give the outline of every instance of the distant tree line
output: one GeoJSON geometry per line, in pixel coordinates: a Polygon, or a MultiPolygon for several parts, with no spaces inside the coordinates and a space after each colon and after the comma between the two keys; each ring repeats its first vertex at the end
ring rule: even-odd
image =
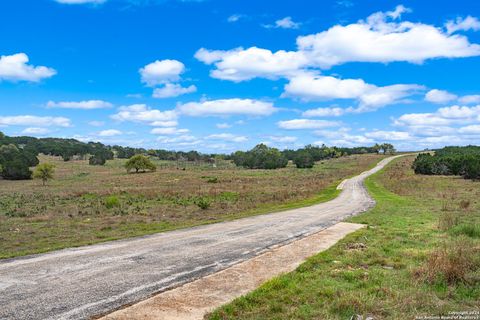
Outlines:
{"type": "MultiPolygon", "coordinates": [[[[26,136],[11,137],[7,136],[0,132],[0,174],[4,179],[17,180],[28,179],[32,178],[32,172],[30,168],[39,165],[38,155],[42,154],[61,157],[64,161],[68,161],[76,159],[88,159],[90,165],[104,165],[107,160],[111,160],[115,157],[123,159],[129,159],[137,155],[142,155],[157,158],[161,160],[204,161],[211,161],[215,158],[223,158],[223,155],[209,154],[203,154],[196,151],[191,151],[187,152],[179,151],[157,150],[151,149],[124,147],[116,145],[110,146],[97,142],[91,142],[85,143],[74,139],[52,138],[38,138],[26,136]]],[[[152,170],[151,165],[147,170],[152,170]]]]}
{"type": "Polygon", "coordinates": [[[466,146],[464,147],[446,147],[435,151],[434,155],[427,153],[419,154],[415,160],[412,166],[416,174],[437,175],[455,175],[462,176],[467,179],[480,179],[480,146],[466,146]]]}
{"type": "Polygon", "coordinates": [[[140,154],[149,156],[157,158],[160,160],[173,160],[196,161],[208,161],[213,158],[220,156],[223,157],[223,155],[213,154],[205,154],[195,151],[190,151],[186,152],[182,151],[172,151],[161,149],[150,149],[126,147],[116,145],[110,148],[115,152],[117,158],[124,159],[129,159],[135,155],[140,154]]]}
{"type": "Polygon", "coordinates": [[[284,168],[290,160],[299,168],[311,168],[316,161],[354,154],[373,153],[389,153],[394,152],[393,146],[389,144],[376,145],[371,147],[342,148],[310,145],[297,150],[288,149],[283,151],[260,144],[249,151],[238,151],[229,155],[215,154],[205,154],[195,151],[171,151],[160,149],[150,149],[126,147],[116,145],[110,146],[97,142],[82,142],[75,139],[49,138],[37,138],[25,136],[9,137],[0,132],[0,175],[5,179],[29,179],[33,176],[30,168],[38,165],[39,161],[37,155],[42,154],[61,157],[65,161],[76,159],[88,159],[90,165],[104,165],[109,160],[116,158],[127,159],[134,159],[128,163],[127,170],[143,171],[147,170],[154,171],[153,166],[145,161],[145,157],[156,158],[163,160],[192,161],[199,162],[213,162],[217,159],[231,160],[238,166],[253,169],[269,169],[284,168]],[[136,157],[140,154],[144,157],[136,157]]]}
{"type": "Polygon", "coordinates": [[[347,148],[329,147],[325,145],[320,146],[308,145],[302,148],[296,150],[288,149],[281,151],[275,148],[268,147],[264,144],[260,144],[249,151],[238,151],[229,156],[237,166],[253,169],[273,169],[286,167],[290,159],[295,164],[297,168],[312,168],[317,161],[355,154],[378,153],[381,151],[384,153],[391,153],[395,152],[393,145],[389,144],[377,145],[370,147],[361,147],[347,148]]]}
{"type": "Polygon", "coordinates": [[[6,136],[0,132],[0,174],[4,179],[17,180],[29,179],[33,176],[30,168],[39,165],[38,154],[42,154],[61,157],[65,161],[69,161],[75,158],[84,159],[89,156],[89,163],[95,165],[104,164],[106,160],[113,159],[114,154],[110,147],[99,143],[92,142],[86,143],[73,139],[51,138],[37,138],[25,136],[13,137],[6,136]]]}

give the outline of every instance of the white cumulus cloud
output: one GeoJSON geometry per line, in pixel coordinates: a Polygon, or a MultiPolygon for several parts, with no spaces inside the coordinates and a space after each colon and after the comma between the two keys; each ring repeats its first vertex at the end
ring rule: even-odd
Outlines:
{"type": "Polygon", "coordinates": [[[379,131],[374,131],[365,133],[366,138],[371,138],[376,140],[377,141],[398,141],[409,140],[413,139],[409,132],[401,131],[385,131],[377,130],[379,131]]]}
{"type": "Polygon", "coordinates": [[[480,46],[476,44],[471,44],[465,36],[457,35],[451,35],[432,25],[407,21],[403,22],[389,21],[398,17],[404,10],[397,7],[396,11],[386,13],[378,12],[371,15],[366,20],[344,26],[336,25],[325,31],[315,34],[297,38],[297,44],[300,51],[304,51],[310,58],[310,64],[323,68],[328,68],[332,66],[350,62],[380,62],[384,63],[398,61],[402,61],[414,63],[421,63],[426,60],[437,58],[455,58],[475,56],[480,55],[480,46]]]}
{"type": "Polygon", "coordinates": [[[268,139],[274,142],[281,143],[293,143],[297,141],[298,139],[297,137],[291,136],[269,136],[268,139]]]}
{"type": "Polygon", "coordinates": [[[153,109],[144,104],[135,104],[133,105],[120,107],[119,112],[111,116],[112,119],[119,121],[123,121],[142,122],[157,126],[166,126],[174,124],[176,125],[177,116],[177,112],[174,110],[170,110],[162,111],[155,109],[153,109]]]}
{"type": "Polygon", "coordinates": [[[457,99],[457,96],[448,92],[443,90],[434,89],[429,91],[428,91],[425,96],[425,100],[431,102],[436,103],[440,103],[440,104],[449,102],[457,99]]]}
{"type": "Polygon", "coordinates": [[[103,130],[99,132],[98,131],[98,136],[103,137],[110,137],[115,136],[122,135],[122,131],[114,129],[106,129],[108,130],[103,130]]]}
{"type": "Polygon", "coordinates": [[[222,129],[227,129],[231,127],[233,125],[231,125],[227,123],[217,123],[216,126],[217,128],[222,129]]]}
{"type": "Polygon", "coordinates": [[[458,99],[461,104],[480,104],[480,95],[467,95],[463,96],[458,99]]]}
{"type": "Polygon", "coordinates": [[[214,140],[218,140],[234,142],[243,142],[248,141],[248,138],[245,136],[241,136],[228,133],[222,133],[220,134],[213,134],[206,137],[208,139],[214,140]]]}
{"type": "Polygon", "coordinates": [[[0,126],[24,126],[47,127],[51,126],[64,127],[70,127],[71,123],[70,119],[63,117],[40,116],[26,115],[19,115],[17,116],[0,116],[0,126]]]}
{"type": "Polygon", "coordinates": [[[319,108],[306,110],[306,111],[302,113],[303,118],[304,117],[336,117],[341,116],[347,113],[353,112],[355,110],[352,108],[329,107],[325,108],[319,108]]]}
{"type": "Polygon", "coordinates": [[[197,90],[196,86],[195,85],[191,85],[187,87],[182,87],[181,85],[172,83],[168,83],[163,86],[164,87],[156,88],[154,89],[153,93],[153,97],[156,98],[166,98],[175,97],[186,94],[196,92],[197,90]]]}
{"type": "Polygon", "coordinates": [[[169,135],[184,134],[189,132],[189,130],[187,129],[180,129],[173,127],[168,127],[164,128],[155,128],[151,130],[151,132],[152,134],[169,135]]]}
{"type": "MultiPolygon", "coordinates": [[[[361,79],[340,79],[333,77],[308,74],[304,74],[292,78],[285,86],[284,97],[295,97],[307,101],[314,101],[336,99],[354,99],[359,101],[360,107],[355,111],[360,112],[371,111],[383,106],[399,102],[403,99],[415,93],[424,87],[413,84],[399,84],[381,87],[370,84],[361,79]]],[[[334,110],[340,112],[340,110],[334,110]]]]}
{"type": "Polygon", "coordinates": [[[30,128],[25,128],[21,133],[25,135],[32,135],[36,136],[37,135],[41,136],[47,134],[51,132],[48,128],[36,127],[28,127],[30,128]]]}
{"type": "Polygon", "coordinates": [[[145,66],[139,70],[141,77],[142,82],[143,82],[149,86],[154,86],[167,83],[172,82],[178,81],[180,78],[180,74],[184,73],[185,67],[182,62],[175,60],[165,59],[167,60],[158,60],[145,66]]]}
{"type": "Polygon", "coordinates": [[[44,79],[49,78],[53,76],[57,73],[54,69],[48,67],[42,66],[38,66],[28,65],[29,57],[24,53],[20,53],[7,56],[0,56],[0,81],[4,80],[7,81],[14,81],[12,82],[21,81],[38,82],[44,79]]]}
{"type": "Polygon", "coordinates": [[[448,34],[451,34],[458,31],[466,31],[471,30],[476,31],[480,30],[480,22],[477,17],[468,16],[464,18],[458,17],[454,20],[447,21],[445,24],[448,34]]]}
{"type": "Polygon", "coordinates": [[[203,48],[196,52],[195,57],[199,60],[207,64],[214,64],[216,69],[211,71],[211,76],[218,79],[229,80],[237,82],[252,79],[256,77],[261,77],[269,79],[277,79],[281,77],[286,77],[298,74],[299,70],[307,65],[308,59],[300,52],[280,50],[274,53],[267,49],[252,47],[247,49],[239,48],[227,51],[223,51],[215,50],[211,51],[203,48]]]}
{"type": "Polygon", "coordinates": [[[79,102],[71,101],[66,101],[58,102],[50,101],[45,105],[49,108],[54,108],[77,109],[85,109],[83,110],[100,109],[109,108],[114,107],[112,103],[101,100],[88,100],[84,101],[77,101],[79,102]]]}
{"type": "Polygon", "coordinates": [[[470,126],[461,127],[459,130],[459,132],[465,134],[469,134],[480,135],[480,125],[468,125],[470,126]]]}
{"type": "Polygon", "coordinates": [[[276,22],[272,25],[264,25],[265,28],[273,28],[292,29],[298,29],[301,25],[300,23],[296,22],[294,22],[290,16],[288,16],[281,19],[274,21],[276,22]]]}
{"type": "Polygon", "coordinates": [[[279,128],[283,129],[292,130],[315,129],[321,129],[340,126],[341,122],[323,120],[303,119],[294,119],[292,120],[279,121],[277,124],[279,128]]]}
{"type": "Polygon", "coordinates": [[[191,102],[177,105],[177,109],[181,114],[189,116],[220,116],[239,115],[262,116],[267,116],[272,114],[277,111],[271,102],[267,102],[258,100],[233,98],[234,99],[228,99],[210,100],[198,102],[191,102]]]}
{"type": "MultiPolygon", "coordinates": [[[[333,66],[351,62],[370,62],[385,63],[401,61],[419,64],[429,59],[470,57],[480,55],[480,45],[470,42],[466,36],[457,34],[451,34],[436,26],[417,22],[399,21],[402,14],[411,11],[403,6],[398,6],[392,11],[375,13],[363,20],[347,25],[336,25],[322,32],[298,37],[296,41],[297,51],[289,51],[281,50],[274,52],[270,50],[256,47],[251,47],[246,49],[240,48],[229,50],[214,50],[200,49],[194,57],[207,64],[213,64],[215,68],[211,72],[211,77],[234,81],[243,81],[258,77],[273,79],[292,76],[308,69],[314,68],[327,69],[333,66]]],[[[456,30],[476,29],[476,22],[473,18],[455,22],[456,30]]]]}

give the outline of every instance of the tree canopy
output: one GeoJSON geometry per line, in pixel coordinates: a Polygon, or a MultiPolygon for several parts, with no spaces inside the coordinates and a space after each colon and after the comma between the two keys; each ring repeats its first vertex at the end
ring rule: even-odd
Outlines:
{"type": "Polygon", "coordinates": [[[236,165],[252,169],[273,169],[286,167],[288,160],[278,149],[269,147],[264,144],[259,144],[251,150],[246,152],[240,151],[235,152],[232,156],[233,160],[236,165]]]}
{"type": "Polygon", "coordinates": [[[151,171],[155,171],[156,167],[150,159],[146,156],[140,154],[132,156],[126,163],[125,166],[126,170],[130,173],[134,169],[136,173],[140,172],[144,172],[148,170],[151,171]]]}

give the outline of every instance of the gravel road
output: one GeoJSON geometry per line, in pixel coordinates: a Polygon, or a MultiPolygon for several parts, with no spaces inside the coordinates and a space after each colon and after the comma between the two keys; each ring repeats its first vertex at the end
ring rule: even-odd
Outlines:
{"type": "Polygon", "coordinates": [[[382,168],[395,157],[391,157],[383,160],[373,169],[341,183],[342,193],[336,198],[328,202],[308,207],[175,231],[82,247],[62,250],[49,253],[0,261],[0,319],[88,319],[94,316],[107,313],[124,305],[139,301],[157,293],[212,273],[253,257],[271,248],[317,232],[350,216],[366,210],[375,204],[362,184],[366,177],[382,168]]]}

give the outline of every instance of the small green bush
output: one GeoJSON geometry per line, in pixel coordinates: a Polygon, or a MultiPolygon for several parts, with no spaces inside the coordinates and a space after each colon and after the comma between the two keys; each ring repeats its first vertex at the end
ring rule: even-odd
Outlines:
{"type": "Polygon", "coordinates": [[[120,206],[120,201],[117,196],[110,196],[105,199],[105,206],[109,209],[120,206]]]}
{"type": "Polygon", "coordinates": [[[207,183],[218,183],[218,178],[216,177],[209,177],[207,181],[207,183]]]}
{"type": "Polygon", "coordinates": [[[195,204],[201,209],[203,210],[207,210],[210,207],[211,203],[210,199],[209,199],[205,197],[200,197],[195,200],[195,204]]]}
{"type": "Polygon", "coordinates": [[[92,156],[89,158],[89,165],[104,165],[106,162],[106,158],[101,154],[97,154],[92,156]]]}
{"type": "Polygon", "coordinates": [[[293,158],[293,162],[294,162],[297,168],[311,168],[314,166],[315,162],[313,158],[309,152],[305,150],[299,150],[295,155],[293,158]]]}

